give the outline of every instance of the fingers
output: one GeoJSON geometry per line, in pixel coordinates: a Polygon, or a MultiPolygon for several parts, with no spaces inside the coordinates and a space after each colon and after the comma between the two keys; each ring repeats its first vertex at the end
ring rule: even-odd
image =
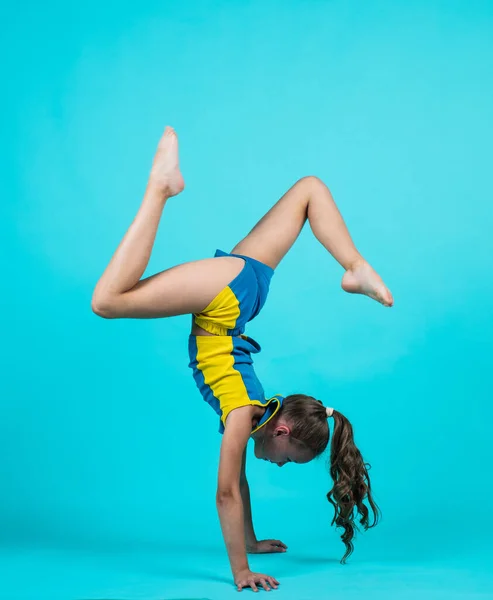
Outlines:
{"type": "Polygon", "coordinates": [[[251,577],[247,579],[241,581],[237,583],[237,591],[242,591],[246,587],[250,587],[254,592],[258,592],[257,581],[265,591],[271,591],[271,587],[276,590],[279,584],[279,581],[273,577],[265,575],[260,576],[258,573],[255,577],[251,577]]]}
{"type": "Polygon", "coordinates": [[[279,585],[279,581],[272,577],[267,577],[267,579],[272,588],[277,589],[278,585],[279,585]]]}
{"type": "Polygon", "coordinates": [[[251,587],[254,592],[258,592],[258,588],[257,587],[254,579],[250,577],[250,579],[245,580],[238,583],[238,591],[243,591],[241,590],[245,587],[251,587]]]}
{"type": "Polygon", "coordinates": [[[267,583],[266,579],[262,578],[260,579],[260,583],[264,589],[264,590],[268,591],[272,591],[267,583]]]}
{"type": "Polygon", "coordinates": [[[287,550],[287,545],[282,542],[281,540],[277,540],[273,539],[274,540],[269,540],[270,544],[274,547],[276,552],[283,552],[287,550]]]}

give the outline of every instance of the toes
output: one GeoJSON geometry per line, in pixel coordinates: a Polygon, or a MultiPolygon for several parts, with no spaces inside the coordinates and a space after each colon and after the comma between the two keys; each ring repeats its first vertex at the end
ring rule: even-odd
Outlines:
{"type": "Polygon", "coordinates": [[[392,306],[394,301],[392,295],[389,290],[386,288],[379,294],[380,296],[380,301],[386,306],[390,307],[392,306]]]}

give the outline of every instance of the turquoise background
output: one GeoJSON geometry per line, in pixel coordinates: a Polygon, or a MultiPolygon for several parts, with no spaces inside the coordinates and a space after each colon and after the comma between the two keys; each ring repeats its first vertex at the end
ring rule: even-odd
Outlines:
{"type": "Polygon", "coordinates": [[[149,599],[236,597],[216,515],[215,492],[219,444],[216,416],[199,396],[187,365],[188,316],[152,321],[104,321],[90,312],[90,299],[95,284],[139,206],[156,143],[166,123],[179,132],[186,191],[167,205],[147,274],[213,254],[217,247],[229,252],[288,187],[303,175],[316,174],[330,186],[361,252],[378,269],[395,295],[395,307],[389,311],[365,298],[344,294],[338,285],[343,272],[306,228],[276,272],[265,309],[246,331],[263,346],[255,366],[267,393],[311,393],[345,413],[354,425],[357,442],[370,464],[375,495],[385,515],[380,526],[359,538],[350,564],[338,565],[344,547],[329,524],[332,512],[324,496],[331,485],[322,460],[278,469],[250,457],[248,470],[257,536],[278,537],[290,546],[286,555],[250,556],[251,567],[279,578],[278,598],[473,599],[493,598],[491,534],[492,395],[490,378],[493,347],[491,157],[493,86],[493,3],[485,1],[345,1],[64,2],[52,1],[2,7],[2,199],[0,206],[2,301],[0,472],[1,599],[149,599]]]}

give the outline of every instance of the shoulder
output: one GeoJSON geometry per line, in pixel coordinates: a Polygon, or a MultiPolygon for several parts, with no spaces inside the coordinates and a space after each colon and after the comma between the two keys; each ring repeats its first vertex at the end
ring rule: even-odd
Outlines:
{"type": "Polygon", "coordinates": [[[252,412],[253,406],[244,406],[231,411],[227,418],[225,429],[221,443],[218,480],[218,493],[231,493],[233,489],[238,491],[244,453],[251,431],[252,412]]]}
{"type": "Polygon", "coordinates": [[[252,404],[248,404],[246,405],[237,407],[230,411],[227,416],[225,422],[225,428],[231,427],[238,428],[248,427],[249,425],[250,430],[257,425],[266,410],[266,407],[252,404]]]}

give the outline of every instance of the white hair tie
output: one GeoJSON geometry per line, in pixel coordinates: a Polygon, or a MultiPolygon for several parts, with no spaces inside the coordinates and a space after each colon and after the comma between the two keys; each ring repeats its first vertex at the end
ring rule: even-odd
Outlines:
{"type": "Polygon", "coordinates": [[[333,416],[334,409],[330,407],[324,407],[326,408],[326,412],[327,418],[329,418],[333,416]]]}

